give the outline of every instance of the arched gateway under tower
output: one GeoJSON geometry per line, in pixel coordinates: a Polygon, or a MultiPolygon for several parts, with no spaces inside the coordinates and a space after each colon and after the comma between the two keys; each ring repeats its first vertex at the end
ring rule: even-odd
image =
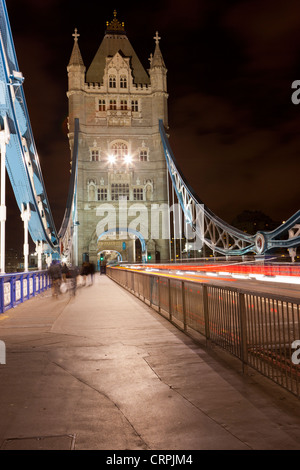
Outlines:
{"type": "Polygon", "coordinates": [[[166,164],[159,131],[159,119],[167,128],[168,124],[166,67],[160,49],[158,32],[154,37],[155,49],[149,60],[151,64],[147,72],[143,67],[127,37],[123,23],[118,22],[115,11],[113,20],[108,22],[104,37],[89,68],[86,71],[78,43],[79,34],[75,28],[73,49],[68,67],[69,133],[70,148],[73,149],[74,139],[74,119],[79,118],[78,167],[76,201],[77,218],[76,227],[76,242],[74,246],[74,261],[79,264],[87,258],[96,264],[98,253],[107,250],[114,250],[122,255],[122,260],[132,262],[141,256],[136,253],[136,240],[145,239],[145,248],[144,257],[151,252],[151,260],[166,260],[169,256],[169,239],[167,219],[163,214],[167,211],[168,197],[166,164]],[[134,236],[133,232],[139,232],[141,236],[134,236]],[[110,236],[101,236],[105,231],[110,236]]]}

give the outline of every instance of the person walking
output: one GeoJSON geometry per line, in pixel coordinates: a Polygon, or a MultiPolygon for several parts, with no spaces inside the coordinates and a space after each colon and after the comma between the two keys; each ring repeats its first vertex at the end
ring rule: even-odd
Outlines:
{"type": "Polygon", "coordinates": [[[79,270],[77,266],[70,266],[69,270],[70,288],[70,296],[75,296],[77,287],[77,278],[79,275],[79,270]]]}
{"type": "Polygon", "coordinates": [[[66,280],[68,276],[69,270],[67,265],[65,264],[67,263],[62,263],[61,267],[62,277],[63,282],[66,282],[66,280]]]}
{"type": "Polygon", "coordinates": [[[89,265],[90,282],[91,286],[94,282],[95,266],[96,265],[92,262],[90,262],[89,265]]]}
{"type": "Polygon", "coordinates": [[[52,296],[56,298],[57,299],[60,292],[60,287],[62,276],[61,266],[60,265],[58,261],[54,260],[50,266],[48,270],[48,273],[50,277],[52,285],[52,296]]]}

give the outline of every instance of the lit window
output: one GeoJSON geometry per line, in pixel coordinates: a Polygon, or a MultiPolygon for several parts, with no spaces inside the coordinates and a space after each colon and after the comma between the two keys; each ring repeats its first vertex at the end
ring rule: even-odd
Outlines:
{"type": "Polygon", "coordinates": [[[116,100],[110,100],[110,105],[109,109],[112,110],[116,110],[117,108],[116,104],[116,100]]]}
{"type": "Polygon", "coordinates": [[[138,112],[139,108],[138,106],[138,102],[137,100],[133,100],[131,103],[131,111],[136,112],[138,112]]]}
{"type": "Polygon", "coordinates": [[[114,75],[110,75],[109,78],[109,88],[116,88],[116,77],[114,75]]]}
{"type": "Polygon", "coordinates": [[[139,157],[140,161],[147,161],[148,159],[148,151],[146,150],[140,150],[140,154],[139,157]]]}
{"type": "Polygon", "coordinates": [[[120,79],[120,88],[127,88],[127,77],[125,76],[121,76],[120,79]]]}
{"type": "Polygon", "coordinates": [[[112,184],[111,187],[111,197],[112,201],[117,201],[121,199],[125,199],[129,200],[129,184],[122,183],[124,184],[112,184]]]}
{"type": "Polygon", "coordinates": [[[98,189],[98,201],[107,201],[107,188],[100,188],[102,189],[98,189]]]}
{"type": "Polygon", "coordinates": [[[91,151],[91,161],[100,161],[100,159],[99,150],[94,149],[92,150],[91,151]]]}
{"type": "Polygon", "coordinates": [[[135,200],[142,201],[143,199],[143,188],[134,188],[133,191],[133,199],[135,200]]]}
{"type": "Polygon", "coordinates": [[[112,154],[115,158],[116,160],[120,160],[125,158],[128,154],[128,148],[126,144],[121,142],[117,142],[113,144],[111,148],[112,152],[112,154]]]}
{"type": "Polygon", "coordinates": [[[106,109],[106,104],[105,100],[99,100],[98,110],[101,111],[105,111],[106,109]]]}
{"type": "Polygon", "coordinates": [[[123,110],[127,110],[127,100],[121,100],[120,103],[120,109],[123,110]]]}

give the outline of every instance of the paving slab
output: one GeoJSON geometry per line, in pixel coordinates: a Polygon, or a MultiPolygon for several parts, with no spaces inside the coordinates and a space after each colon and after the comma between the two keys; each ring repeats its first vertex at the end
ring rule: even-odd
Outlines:
{"type": "Polygon", "coordinates": [[[93,285],[78,288],[74,298],[67,293],[54,300],[49,290],[0,316],[0,339],[6,344],[6,364],[0,365],[0,449],[120,450],[299,450],[299,399],[254,371],[244,375],[236,359],[216,347],[206,347],[205,341],[196,340],[186,335],[148,306],[104,275],[96,275],[93,285]]]}

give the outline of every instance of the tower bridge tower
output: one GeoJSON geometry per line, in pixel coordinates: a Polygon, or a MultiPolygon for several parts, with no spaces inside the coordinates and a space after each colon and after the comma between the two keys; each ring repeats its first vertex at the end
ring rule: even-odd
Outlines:
{"type": "Polygon", "coordinates": [[[167,71],[159,45],[160,37],[156,32],[154,53],[150,57],[150,68],[146,71],[136,54],[126,34],[123,23],[118,20],[115,10],[113,20],[107,23],[104,37],[88,69],[84,65],[78,42],[79,35],[76,29],[73,35],[74,45],[68,66],[69,142],[72,151],[74,138],[74,119],[79,118],[79,142],[77,188],[77,216],[75,253],[75,259],[80,265],[86,258],[96,263],[100,252],[111,249],[121,254],[124,261],[142,261],[141,254],[143,247],[152,261],[168,259],[169,245],[165,210],[168,204],[167,173],[165,160],[159,132],[159,119],[163,120],[165,126],[168,127],[167,92],[167,71]]]}

